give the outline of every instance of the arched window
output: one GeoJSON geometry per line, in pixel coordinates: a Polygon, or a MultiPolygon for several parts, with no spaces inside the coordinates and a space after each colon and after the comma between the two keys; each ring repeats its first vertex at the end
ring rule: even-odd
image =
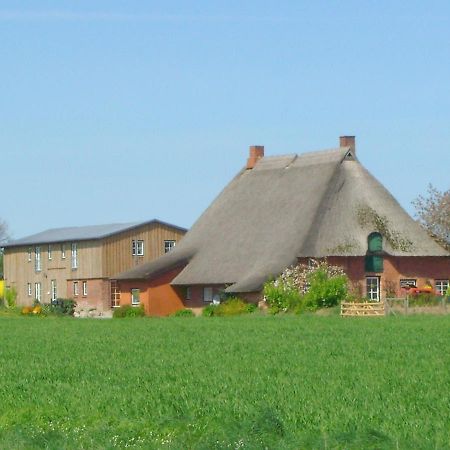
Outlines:
{"type": "Polygon", "coordinates": [[[371,252],[380,252],[382,251],[383,243],[382,241],[383,239],[381,234],[377,232],[372,232],[368,237],[368,251],[371,252]]]}
{"type": "Polygon", "coordinates": [[[367,254],[365,260],[365,268],[366,272],[380,273],[383,272],[383,256],[379,254],[383,251],[383,239],[381,234],[377,232],[372,232],[368,237],[368,249],[367,254]]]}

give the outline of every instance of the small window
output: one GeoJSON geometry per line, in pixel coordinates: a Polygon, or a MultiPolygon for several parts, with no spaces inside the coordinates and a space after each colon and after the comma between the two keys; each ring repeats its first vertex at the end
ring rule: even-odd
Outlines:
{"type": "Polygon", "coordinates": [[[78,297],[79,293],[78,281],[74,281],[73,284],[73,295],[78,297]]]}
{"type": "Polygon", "coordinates": [[[203,290],[203,301],[206,302],[212,302],[213,298],[213,288],[211,287],[204,287],[203,290]]]}
{"type": "Polygon", "coordinates": [[[77,269],[78,265],[77,264],[77,245],[76,243],[72,243],[71,246],[71,268],[73,269],[77,269]]]}
{"type": "Polygon", "coordinates": [[[28,262],[31,262],[32,260],[32,249],[30,248],[28,248],[28,262]]]}
{"type": "Polygon", "coordinates": [[[82,284],[82,294],[85,298],[87,295],[87,281],[83,281],[82,284]]]}
{"type": "Polygon", "coordinates": [[[132,240],[132,256],[144,256],[144,241],[142,240],[132,240]]]}
{"type": "Polygon", "coordinates": [[[37,283],[35,283],[35,297],[36,301],[40,302],[41,300],[41,283],[39,282],[37,283]]]}
{"type": "Polygon", "coordinates": [[[61,258],[64,259],[66,258],[65,245],[66,244],[61,244],[61,258]]]}
{"type": "Polygon", "coordinates": [[[120,290],[117,281],[112,280],[111,283],[111,307],[114,308],[120,307],[120,290]]]}
{"type": "Polygon", "coordinates": [[[371,252],[381,252],[383,247],[382,236],[380,233],[376,232],[372,233],[368,236],[368,251],[371,252]]]}
{"type": "Polygon", "coordinates": [[[32,285],[31,283],[27,283],[27,292],[29,297],[33,296],[32,295],[32,285]]]}
{"type": "Polygon", "coordinates": [[[39,247],[35,247],[35,271],[37,272],[41,271],[41,248],[39,247]]]}
{"type": "Polygon", "coordinates": [[[135,306],[140,304],[140,289],[134,288],[132,289],[131,290],[131,301],[132,305],[136,305],[135,306]]]}
{"type": "Polygon", "coordinates": [[[366,277],[366,295],[369,300],[376,301],[380,301],[380,278],[378,277],[366,277]]]}
{"type": "Polygon", "coordinates": [[[52,303],[57,301],[57,289],[56,280],[51,280],[51,299],[52,303]]]}
{"type": "Polygon", "coordinates": [[[442,296],[445,295],[449,287],[449,280],[436,280],[435,283],[435,289],[437,294],[442,296]]]}
{"type": "Polygon", "coordinates": [[[185,298],[187,300],[191,300],[191,295],[192,295],[191,291],[191,287],[187,287],[186,289],[186,293],[185,298]]]}
{"type": "Polygon", "coordinates": [[[167,253],[173,249],[176,245],[176,241],[174,240],[165,240],[164,243],[164,252],[167,253]]]}
{"type": "Polygon", "coordinates": [[[400,287],[404,289],[416,288],[417,286],[417,279],[400,279],[400,287]]]}
{"type": "Polygon", "coordinates": [[[48,248],[48,260],[52,260],[52,247],[49,243],[48,248]]]}

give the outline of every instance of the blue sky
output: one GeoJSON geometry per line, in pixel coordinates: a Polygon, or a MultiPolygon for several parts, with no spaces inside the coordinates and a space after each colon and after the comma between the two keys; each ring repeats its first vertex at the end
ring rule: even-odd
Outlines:
{"type": "Polygon", "coordinates": [[[235,1],[213,2],[92,1],[0,1],[0,52],[1,62],[0,143],[3,192],[0,213],[15,238],[54,227],[134,221],[155,218],[189,227],[244,164],[251,144],[265,145],[267,155],[301,152],[335,147],[341,134],[355,134],[359,160],[381,181],[410,213],[412,200],[425,191],[430,181],[442,191],[450,187],[450,2],[343,1],[287,2],[235,1]]]}

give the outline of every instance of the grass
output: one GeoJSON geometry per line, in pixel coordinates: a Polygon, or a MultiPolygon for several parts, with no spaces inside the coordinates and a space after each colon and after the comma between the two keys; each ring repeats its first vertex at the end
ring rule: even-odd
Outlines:
{"type": "Polygon", "coordinates": [[[446,316],[389,317],[384,319],[342,319],[336,316],[266,317],[256,315],[236,318],[191,318],[96,320],[75,320],[68,318],[0,317],[0,448],[16,449],[115,448],[227,449],[370,448],[450,448],[450,318],[446,316]]]}

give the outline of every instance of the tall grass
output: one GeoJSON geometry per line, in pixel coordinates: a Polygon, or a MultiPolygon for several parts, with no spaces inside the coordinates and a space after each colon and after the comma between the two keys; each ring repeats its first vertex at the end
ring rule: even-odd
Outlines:
{"type": "Polygon", "coordinates": [[[450,442],[450,328],[449,317],[398,317],[346,320],[336,317],[247,317],[185,320],[181,318],[108,321],[0,317],[0,448],[170,448],[175,449],[284,448],[450,448],[450,442]]]}

